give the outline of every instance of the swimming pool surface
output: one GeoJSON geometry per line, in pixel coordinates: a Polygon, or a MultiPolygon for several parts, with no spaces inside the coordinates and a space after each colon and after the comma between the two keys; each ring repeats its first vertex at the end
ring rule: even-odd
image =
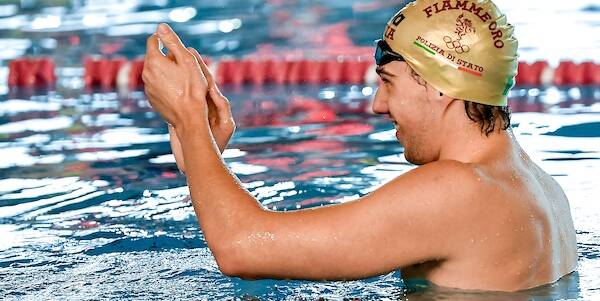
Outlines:
{"type": "MultiPolygon", "coordinates": [[[[141,300],[210,299],[312,300],[321,297],[332,300],[345,298],[431,300],[545,300],[558,299],[591,300],[600,298],[600,208],[598,204],[600,169],[600,87],[572,87],[566,88],[514,89],[510,101],[517,112],[513,116],[514,130],[519,141],[532,158],[562,185],[570,201],[578,239],[579,270],[556,283],[520,293],[470,293],[430,286],[423,282],[403,282],[400,271],[360,281],[319,282],[271,280],[248,281],[224,276],[220,273],[201,233],[191,205],[184,177],[178,172],[169,145],[166,125],[149,107],[141,90],[120,95],[115,91],[77,93],[36,91],[11,93],[0,98],[0,280],[0,298],[10,300],[41,300],[137,299],[141,300]]],[[[267,86],[263,87],[224,87],[225,94],[230,98],[238,128],[225,155],[228,165],[265,207],[275,210],[292,210],[347,201],[363,195],[396,176],[415,167],[405,161],[402,146],[396,142],[392,125],[386,118],[366,113],[374,86],[267,86]]]]}

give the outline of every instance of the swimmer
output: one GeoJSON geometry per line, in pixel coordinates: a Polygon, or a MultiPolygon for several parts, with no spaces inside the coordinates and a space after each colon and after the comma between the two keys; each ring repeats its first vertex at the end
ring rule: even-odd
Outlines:
{"type": "Polygon", "coordinates": [[[511,132],[507,96],[514,83],[517,67],[517,41],[513,35],[513,28],[490,0],[468,1],[417,0],[404,8],[390,20],[376,49],[377,72],[382,79],[372,105],[373,112],[389,116],[397,131],[396,137],[404,147],[406,160],[419,166],[397,177],[371,193],[346,203],[289,212],[277,212],[264,209],[227,168],[220,154],[226,146],[235,128],[227,99],[220,93],[210,72],[196,50],[185,47],[174,32],[164,23],[148,40],[143,78],[149,102],[168,123],[178,166],[185,171],[194,209],[209,247],[223,274],[248,279],[270,278],[276,279],[341,280],[361,279],[400,269],[404,278],[422,278],[440,286],[472,290],[518,291],[554,282],[577,269],[577,253],[574,227],[567,198],[558,183],[531,160],[511,132]],[[170,53],[165,57],[158,47],[159,37],[170,53]]]}

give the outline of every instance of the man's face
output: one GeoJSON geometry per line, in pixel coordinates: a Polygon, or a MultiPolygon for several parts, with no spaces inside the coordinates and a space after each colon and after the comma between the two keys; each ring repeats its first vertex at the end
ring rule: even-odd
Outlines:
{"type": "Polygon", "coordinates": [[[396,136],[399,142],[404,146],[406,160],[414,164],[421,165],[437,160],[439,153],[439,140],[436,135],[439,131],[441,116],[437,107],[431,103],[428,93],[432,93],[432,87],[418,82],[411,74],[411,69],[406,62],[393,61],[387,64],[378,67],[377,71],[382,80],[378,88],[372,107],[375,113],[389,115],[395,125],[397,131],[396,136]]]}

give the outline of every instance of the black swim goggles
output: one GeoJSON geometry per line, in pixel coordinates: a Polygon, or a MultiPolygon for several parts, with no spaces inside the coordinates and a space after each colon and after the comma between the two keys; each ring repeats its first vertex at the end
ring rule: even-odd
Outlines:
{"type": "Polygon", "coordinates": [[[375,41],[376,45],[375,57],[375,61],[378,66],[384,65],[392,61],[405,61],[405,59],[399,54],[393,51],[383,38],[375,41]]]}

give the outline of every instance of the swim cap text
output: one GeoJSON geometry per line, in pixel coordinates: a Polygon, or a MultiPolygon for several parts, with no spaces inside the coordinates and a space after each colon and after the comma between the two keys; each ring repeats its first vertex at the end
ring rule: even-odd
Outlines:
{"type": "MultiPolygon", "coordinates": [[[[482,7],[478,6],[477,3],[471,3],[467,0],[462,1],[460,0],[444,0],[444,1],[435,3],[422,10],[427,16],[429,18],[436,14],[440,13],[444,11],[459,10],[467,11],[472,13],[478,17],[481,21],[485,23],[492,19],[492,17],[489,12],[484,12],[482,7]]],[[[493,43],[496,48],[504,48],[504,42],[500,39],[503,35],[501,30],[497,28],[498,24],[494,21],[487,26],[492,36],[493,43]]]]}

